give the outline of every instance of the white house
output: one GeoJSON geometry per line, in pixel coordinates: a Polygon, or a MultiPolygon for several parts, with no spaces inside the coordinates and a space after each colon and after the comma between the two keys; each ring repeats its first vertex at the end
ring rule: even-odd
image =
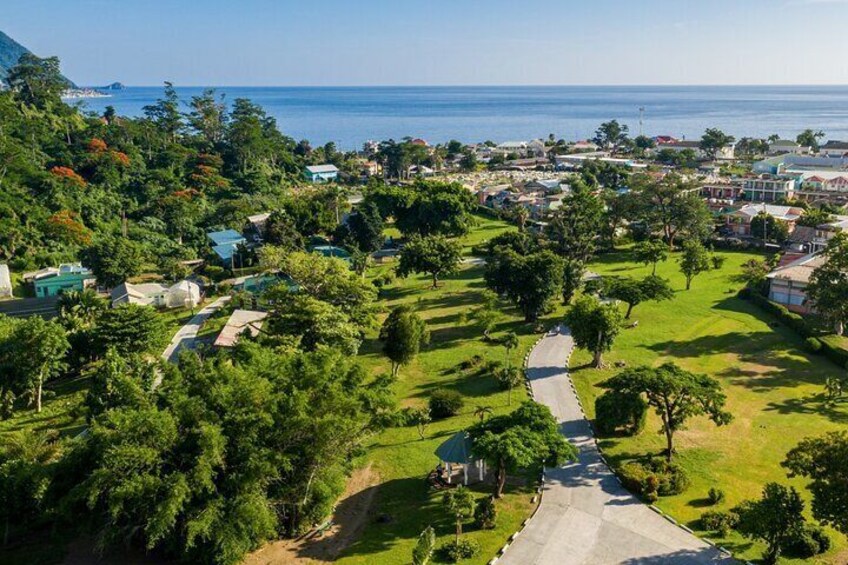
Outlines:
{"type": "MultiPolygon", "coordinates": [[[[681,152],[687,150],[692,150],[698,158],[707,158],[708,156],[701,147],[700,141],[690,141],[684,140],[682,141],[675,141],[658,144],[654,150],[656,152],[664,150],[668,150],[676,152],[681,152]]],[[[717,151],[716,155],[716,159],[721,160],[732,160],[735,156],[735,143],[731,143],[726,145],[717,151]]]]}
{"type": "Polygon", "coordinates": [[[788,264],[778,268],[766,276],[770,280],[769,299],[774,302],[781,304],[793,311],[804,314],[811,313],[813,309],[807,298],[806,288],[814,271],[826,262],[826,258],[820,254],[811,254],[802,257],[788,264]]]}
{"type": "Polygon", "coordinates": [[[13,289],[10,276],[10,271],[7,264],[0,264],[0,298],[7,297],[11,297],[13,289]]]}
{"type": "Polygon", "coordinates": [[[188,280],[183,280],[169,287],[156,283],[132,284],[126,282],[113,289],[111,293],[112,306],[117,306],[124,303],[146,305],[162,308],[195,307],[200,303],[200,286],[188,280]]]}

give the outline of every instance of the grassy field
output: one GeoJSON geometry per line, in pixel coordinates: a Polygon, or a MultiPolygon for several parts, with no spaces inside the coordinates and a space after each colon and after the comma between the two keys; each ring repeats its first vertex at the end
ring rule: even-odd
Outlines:
{"type": "MultiPolygon", "coordinates": [[[[441,511],[441,493],[430,490],[425,482],[426,475],[439,462],[433,452],[445,440],[476,421],[473,412],[477,405],[490,405],[496,414],[509,412],[527,397],[523,387],[513,390],[512,406],[507,405],[507,392],[499,390],[492,377],[456,371],[456,365],[474,355],[480,355],[487,359],[505,360],[505,349],[499,345],[482,341],[481,331],[469,316],[484,289],[481,267],[468,266],[455,276],[446,278],[436,290],[431,289],[426,275],[400,279],[383,292],[383,314],[400,303],[413,303],[431,331],[431,343],[409,367],[402,367],[396,389],[401,406],[425,405],[430,392],[437,387],[459,390],[466,398],[465,407],[460,415],[430,424],[422,441],[413,427],[388,429],[375,438],[369,447],[366,458],[381,478],[364,534],[344,553],[340,564],[393,564],[410,562],[412,549],[421,531],[429,524],[436,529],[440,544],[452,537],[453,525],[441,511]]],[[[498,502],[498,524],[495,530],[477,530],[469,523],[465,529],[466,535],[480,543],[483,552],[472,563],[487,563],[533,509],[534,480],[526,478],[509,484],[505,498],[498,502]]],[[[520,336],[520,348],[512,353],[512,363],[521,364],[524,354],[538,337],[516,312],[509,308],[493,334],[495,338],[511,329],[520,336]]],[[[467,257],[471,247],[510,228],[501,222],[479,217],[479,223],[464,242],[467,257]]],[[[372,337],[363,345],[361,358],[373,373],[389,372],[389,362],[380,352],[381,344],[372,337]]],[[[481,498],[492,491],[491,482],[471,486],[481,498]]],[[[392,268],[384,265],[374,270],[376,274],[392,268]]],[[[553,314],[545,320],[545,326],[554,322],[553,314]]]]}
{"type": "MultiPolygon", "coordinates": [[[[623,330],[606,362],[624,361],[628,366],[655,365],[671,360],[690,370],[718,377],[728,397],[728,409],[736,416],[732,424],[718,429],[704,418],[694,419],[686,430],[676,434],[677,460],[686,467],[693,485],[682,495],[661,498],[657,506],[697,530],[696,520],[707,507],[707,490],[714,486],[726,491],[726,501],[715,508],[726,509],[745,499],[757,497],[766,482],[775,481],[796,486],[808,499],[802,480],[788,480],[780,464],[786,453],[802,438],[841,428],[848,422],[848,405],[828,406],[824,400],[824,379],[841,371],[824,358],[804,353],[801,340],[790,329],[773,325],[774,321],[754,306],[735,297],[739,285],[731,277],[751,255],[729,252],[723,269],[696,277],[690,291],[684,291],[684,282],[673,259],[659,267],[658,274],[671,280],[677,296],[670,302],[639,304],[631,317],[639,322],[638,328],[623,330]]],[[[613,463],[620,463],[649,454],[659,454],[664,447],[658,420],[652,413],[644,432],[635,438],[606,439],[600,444],[613,463]]],[[[577,351],[573,360],[573,377],[580,396],[592,417],[595,398],[604,391],[598,385],[616,371],[586,368],[591,356],[584,351],[577,351]]],[[[650,269],[629,262],[626,253],[604,256],[590,267],[601,274],[645,276],[650,269]]],[[[717,541],[747,559],[760,558],[762,547],[735,535],[717,541]]],[[[846,543],[843,536],[831,532],[835,548],[819,562],[844,564],[846,543]]]]}

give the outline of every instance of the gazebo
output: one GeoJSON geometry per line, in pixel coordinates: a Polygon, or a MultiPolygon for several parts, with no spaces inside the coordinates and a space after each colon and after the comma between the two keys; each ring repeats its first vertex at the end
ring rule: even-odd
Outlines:
{"type": "Polygon", "coordinates": [[[469,467],[477,467],[479,480],[483,482],[485,474],[485,461],[475,457],[472,451],[473,442],[468,433],[464,430],[456,433],[438,447],[435,451],[436,455],[445,467],[447,472],[447,476],[446,480],[449,485],[452,481],[454,466],[458,465],[462,467],[463,484],[467,486],[469,478],[469,467]]]}

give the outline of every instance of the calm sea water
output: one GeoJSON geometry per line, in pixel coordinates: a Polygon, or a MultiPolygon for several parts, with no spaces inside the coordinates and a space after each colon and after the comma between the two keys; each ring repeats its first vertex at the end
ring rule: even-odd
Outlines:
{"type": "MultiPolygon", "coordinates": [[[[791,138],[804,128],[822,129],[830,139],[848,139],[848,86],[702,86],[682,87],[650,86],[615,87],[571,86],[525,87],[223,87],[216,90],[230,101],[237,98],[250,98],[277,119],[282,131],[297,139],[309,139],[313,145],[333,141],[343,149],[359,148],[365,140],[399,139],[405,136],[420,137],[434,143],[457,139],[466,142],[520,140],[546,136],[550,133],[569,140],[589,138],[600,122],[615,119],[629,125],[632,136],[639,133],[639,107],[644,108],[642,129],[646,135],[670,135],[689,138],[700,137],[705,128],[718,127],[733,135],[766,137],[774,133],[791,138]]],[[[163,91],[157,87],[132,87],[115,93],[111,98],[85,100],[84,107],[98,113],[111,104],[123,115],[141,115],[142,107],[153,102],[163,91]]],[[[182,99],[186,102],[203,88],[177,88],[182,99]]]]}

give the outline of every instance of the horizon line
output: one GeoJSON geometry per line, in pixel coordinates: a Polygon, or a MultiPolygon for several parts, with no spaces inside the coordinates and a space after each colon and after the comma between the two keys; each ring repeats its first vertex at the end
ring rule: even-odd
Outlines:
{"type": "Polygon", "coordinates": [[[329,89],[336,88],[525,88],[529,87],[544,88],[559,88],[566,87],[585,88],[608,87],[620,88],[643,87],[689,87],[693,88],[732,87],[848,87],[848,83],[626,83],[602,83],[592,84],[588,83],[570,84],[442,84],[340,84],[336,85],[282,84],[219,84],[215,85],[207,84],[181,84],[174,81],[164,81],[158,84],[130,84],[119,81],[97,85],[87,84],[82,87],[89,88],[104,88],[116,82],[128,88],[155,88],[162,87],[165,82],[171,82],[175,88],[325,88],[329,89]]]}

